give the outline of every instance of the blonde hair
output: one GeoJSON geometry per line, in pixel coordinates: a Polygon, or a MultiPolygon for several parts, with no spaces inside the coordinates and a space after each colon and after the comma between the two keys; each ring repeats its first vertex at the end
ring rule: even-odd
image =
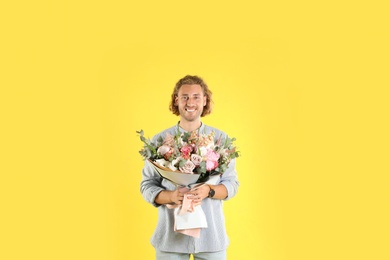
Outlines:
{"type": "Polygon", "coordinates": [[[213,102],[212,99],[212,93],[209,89],[207,85],[201,77],[188,75],[178,81],[175,86],[172,94],[170,103],[169,108],[172,113],[176,115],[180,115],[178,107],[175,103],[179,91],[182,85],[192,85],[196,84],[201,86],[203,93],[206,97],[206,104],[203,108],[203,113],[202,111],[201,117],[205,116],[211,113],[212,109],[213,102]]]}

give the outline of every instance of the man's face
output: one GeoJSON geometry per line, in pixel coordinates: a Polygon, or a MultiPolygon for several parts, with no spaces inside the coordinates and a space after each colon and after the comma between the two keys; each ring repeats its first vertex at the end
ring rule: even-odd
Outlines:
{"type": "Polygon", "coordinates": [[[192,85],[182,85],[179,90],[178,95],[175,103],[178,107],[181,118],[181,121],[186,121],[191,122],[197,120],[199,120],[202,113],[203,109],[207,102],[207,97],[203,93],[202,87],[196,83],[192,85]]]}

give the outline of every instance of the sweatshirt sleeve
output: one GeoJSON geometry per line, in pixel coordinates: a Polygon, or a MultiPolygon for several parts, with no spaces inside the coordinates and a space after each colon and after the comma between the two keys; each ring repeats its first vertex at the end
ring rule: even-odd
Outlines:
{"type": "Polygon", "coordinates": [[[221,178],[220,184],[222,184],[226,187],[228,194],[228,196],[224,200],[228,200],[236,195],[238,188],[240,184],[238,180],[236,169],[236,161],[234,158],[229,164],[229,165],[228,169],[224,172],[221,178]]]}
{"type": "Polygon", "coordinates": [[[145,161],[145,163],[144,167],[142,171],[142,178],[140,186],[140,190],[142,195],[145,200],[153,205],[154,206],[159,208],[160,204],[156,204],[155,201],[156,196],[162,191],[165,190],[161,185],[162,179],[155,171],[151,165],[148,161],[145,161]]]}

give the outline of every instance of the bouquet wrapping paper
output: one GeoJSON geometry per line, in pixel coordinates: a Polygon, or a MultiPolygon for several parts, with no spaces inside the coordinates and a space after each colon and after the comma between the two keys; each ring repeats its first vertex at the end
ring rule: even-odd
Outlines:
{"type": "MultiPolygon", "coordinates": [[[[192,200],[185,194],[182,205],[167,205],[167,207],[174,210],[175,222],[174,227],[174,231],[190,236],[200,238],[200,233],[202,228],[208,228],[206,216],[200,205],[194,207],[192,200]]],[[[214,185],[218,184],[221,175],[213,175],[209,177],[208,181],[201,183],[196,183],[199,178],[199,174],[192,174],[175,171],[165,168],[157,164],[150,160],[148,160],[152,165],[156,171],[160,174],[160,176],[170,181],[178,186],[181,192],[186,193],[203,185],[207,184],[214,185]]]]}

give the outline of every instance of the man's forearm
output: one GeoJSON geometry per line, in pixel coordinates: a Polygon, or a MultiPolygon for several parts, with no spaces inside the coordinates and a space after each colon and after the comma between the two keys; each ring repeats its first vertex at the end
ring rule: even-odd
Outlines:
{"type": "Polygon", "coordinates": [[[175,203],[172,200],[171,195],[173,191],[163,190],[157,195],[155,199],[155,203],[162,205],[165,204],[170,204],[175,203]]]}

